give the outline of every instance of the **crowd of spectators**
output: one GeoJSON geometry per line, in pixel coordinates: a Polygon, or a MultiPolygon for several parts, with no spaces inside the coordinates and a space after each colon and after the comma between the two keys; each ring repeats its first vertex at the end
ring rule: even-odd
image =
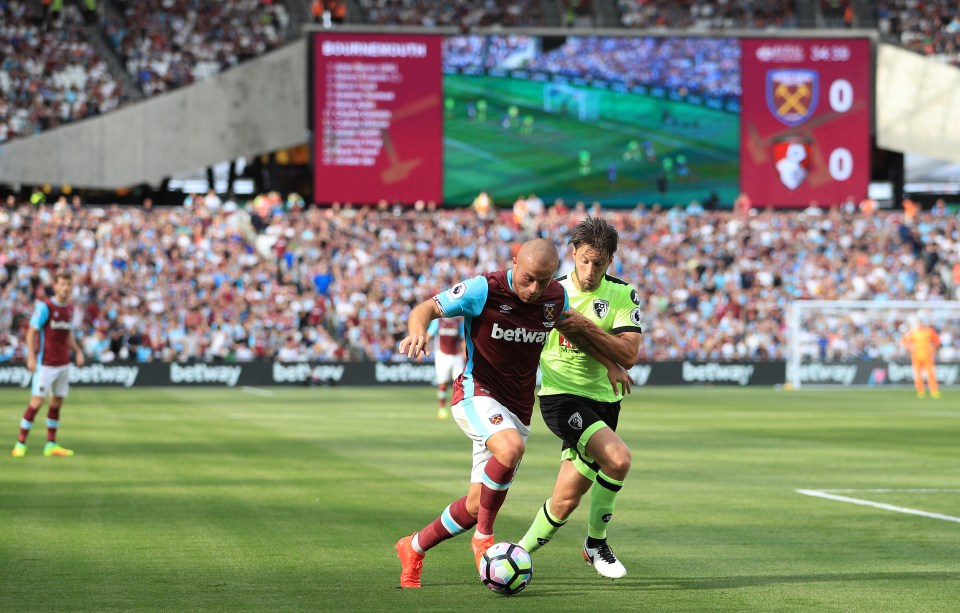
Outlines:
{"type": "Polygon", "coordinates": [[[785,29],[797,27],[793,0],[618,0],[622,23],[625,27],[648,29],[652,28],[706,30],[739,29],[785,29]]]}
{"type": "Polygon", "coordinates": [[[26,1],[0,0],[0,143],[18,137],[25,136],[72,121],[104,113],[119,106],[124,97],[122,86],[112,78],[107,65],[89,44],[83,29],[83,20],[76,6],[68,4],[58,13],[45,13],[26,1]]]}
{"type": "Polygon", "coordinates": [[[740,68],[740,46],[732,39],[660,38],[569,37],[561,47],[547,52],[527,63],[526,68],[564,75],[596,78],[633,85],[657,85],[673,89],[683,88],[711,95],[739,95],[741,91],[740,68]]]}
{"type": "Polygon", "coordinates": [[[474,27],[484,27],[497,25],[505,27],[542,26],[544,22],[539,0],[484,0],[480,3],[467,0],[358,0],[366,15],[366,22],[375,25],[451,26],[466,29],[474,27]]]}
{"type": "Polygon", "coordinates": [[[686,90],[714,96],[738,96],[741,92],[740,65],[740,48],[734,39],[721,38],[715,39],[636,37],[627,38],[582,36],[567,37],[561,46],[544,52],[530,36],[458,36],[444,40],[444,70],[467,69],[520,68],[570,77],[605,80],[630,86],[641,85],[658,86],[676,90],[686,90]]]}
{"type": "Polygon", "coordinates": [[[881,33],[896,37],[901,47],[926,55],[955,66],[960,66],[960,6],[955,1],[945,0],[877,0],[877,21],[881,33]]]}
{"type": "MultiPolygon", "coordinates": [[[[246,204],[212,194],[190,196],[181,207],[93,207],[65,201],[39,208],[9,200],[0,211],[0,225],[5,228],[0,248],[0,359],[22,357],[22,341],[34,298],[43,292],[58,266],[75,271],[76,324],[81,344],[92,360],[322,360],[395,359],[411,305],[480,272],[508,267],[515,247],[527,237],[543,235],[564,246],[568,229],[590,212],[606,216],[620,231],[620,247],[610,273],[636,285],[643,304],[643,359],[783,359],[786,351],[785,315],[792,299],[960,300],[960,221],[948,214],[918,213],[913,217],[834,208],[824,213],[814,207],[800,213],[707,211],[696,205],[661,210],[656,206],[604,211],[579,204],[523,207],[523,214],[479,214],[473,209],[440,210],[435,207],[304,207],[302,198],[265,194],[246,204]]],[[[960,339],[947,335],[946,344],[960,352],[960,339]]],[[[573,267],[566,255],[561,270],[573,267]]]]}
{"type": "Polygon", "coordinates": [[[248,59],[280,46],[284,41],[283,35],[289,23],[289,17],[283,2],[278,0],[221,0],[215,3],[204,0],[114,0],[121,18],[104,18],[102,25],[105,35],[119,55],[125,60],[127,69],[147,95],[164,92],[211,76],[248,59]]]}

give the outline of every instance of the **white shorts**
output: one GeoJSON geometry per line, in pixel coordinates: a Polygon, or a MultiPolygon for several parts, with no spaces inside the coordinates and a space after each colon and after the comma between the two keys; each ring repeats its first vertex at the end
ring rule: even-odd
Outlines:
{"type": "Polygon", "coordinates": [[[493,456],[485,444],[487,439],[495,433],[507,429],[517,429],[525,444],[531,428],[523,424],[516,415],[493,398],[482,396],[476,396],[466,399],[452,406],[451,412],[460,429],[473,441],[473,465],[471,475],[471,483],[482,483],[486,463],[493,456]]]}
{"type": "Polygon", "coordinates": [[[46,397],[49,393],[56,397],[67,397],[69,390],[69,381],[70,365],[55,366],[38,365],[36,370],[32,378],[32,396],[39,397],[46,397]]]}
{"type": "Polygon", "coordinates": [[[448,354],[441,352],[435,353],[436,382],[438,385],[452,382],[463,372],[465,365],[465,359],[463,354],[448,354]]]}

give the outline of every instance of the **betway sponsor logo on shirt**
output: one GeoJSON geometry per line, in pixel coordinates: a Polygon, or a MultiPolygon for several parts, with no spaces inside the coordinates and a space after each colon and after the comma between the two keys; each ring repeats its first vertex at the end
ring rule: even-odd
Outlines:
{"type": "Polygon", "coordinates": [[[307,364],[290,364],[274,363],[272,367],[272,375],[274,383],[304,383],[308,381],[324,383],[338,382],[342,379],[345,368],[341,365],[323,365],[311,366],[307,364]]]}
{"type": "Polygon", "coordinates": [[[753,365],[745,364],[730,364],[711,362],[700,364],[695,364],[685,361],[682,365],[682,379],[686,382],[715,383],[735,383],[744,386],[748,384],[755,369],[753,365]]]}
{"type": "Polygon", "coordinates": [[[219,383],[232,387],[236,385],[242,373],[242,366],[236,366],[199,364],[181,365],[173,362],[170,366],[170,379],[172,383],[195,383],[210,384],[219,383]]]}
{"type": "Polygon", "coordinates": [[[72,330],[72,325],[70,321],[51,320],[50,326],[52,329],[67,330],[72,330]]]}
{"type": "Polygon", "coordinates": [[[494,322],[491,334],[492,338],[513,342],[520,342],[544,344],[547,339],[548,332],[544,331],[530,331],[522,327],[511,328],[505,329],[500,327],[498,323],[494,322]]]}

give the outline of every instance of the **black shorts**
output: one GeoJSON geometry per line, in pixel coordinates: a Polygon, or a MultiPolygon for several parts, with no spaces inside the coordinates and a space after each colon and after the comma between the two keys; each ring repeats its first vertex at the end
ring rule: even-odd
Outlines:
{"type": "Polygon", "coordinates": [[[573,449],[583,456],[583,450],[581,445],[585,446],[587,440],[581,440],[584,434],[596,430],[598,421],[616,431],[620,409],[620,402],[601,402],[570,394],[555,395],[541,396],[539,400],[542,417],[548,427],[562,442],[562,450],[573,449]]]}

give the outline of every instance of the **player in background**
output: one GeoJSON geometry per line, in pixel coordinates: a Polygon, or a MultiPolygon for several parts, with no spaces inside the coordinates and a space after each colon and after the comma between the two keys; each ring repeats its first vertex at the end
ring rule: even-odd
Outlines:
{"type": "Polygon", "coordinates": [[[541,412],[546,424],[562,441],[560,468],[552,495],[541,507],[528,531],[518,543],[532,553],[551,540],[587,492],[591,492],[586,538],[582,555],[603,577],[618,578],[626,575],[626,570],[606,541],[607,527],[613,515],[617,496],[623,485],[631,464],[630,449],[616,432],[620,410],[620,400],[607,383],[606,368],[590,354],[579,349],[593,347],[625,368],[631,368],[637,361],[641,337],[639,295],[629,284],[606,274],[618,245],[618,232],[602,218],[587,217],[572,229],[569,238],[575,267],[568,275],[558,278],[568,293],[571,316],[561,320],[551,334],[540,360],[542,383],[539,393],[541,412]]]}
{"type": "Polygon", "coordinates": [[[918,398],[924,398],[926,395],[923,378],[925,374],[932,399],[939,399],[941,395],[935,373],[935,354],[941,343],[939,335],[934,328],[922,324],[918,318],[910,318],[910,330],[902,338],[900,343],[910,351],[915,385],[918,398]]]}
{"type": "Polygon", "coordinates": [[[37,413],[42,406],[48,393],[52,395],[47,414],[47,442],[43,451],[44,456],[73,456],[74,452],[57,444],[60,410],[69,390],[69,351],[74,351],[76,366],[83,366],[85,361],[83,353],[72,332],[73,306],[68,303],[72,287],[72,278],[69,272],[61,271],[55,275],[52,298],[45,298],[37,301],[26,336],[27,354],[27,368],[33,373],[31,399],[22,419],[18,441],[12,451],[13,457],[25,457],[27,450],[26,441],[37,413]]]}
{"type": "Polygon", "coordinates": [[[442,419],[448,418],[447,401],[447,388],[464,369],[465,365],[465,348],[464,323],[462,317],[433,319],[427,329],[428,343],[431,338],[436,338],[434,355],[436,374],[438,409],[437,418],[442,419]]]}
{"type": "MultiPolygon", "coordinates": [[[[454,385],[452,413],[458,425],[473,443],[473,466],[467,495],[449,504],[439,516],[421,530],[399,540],[395,546],[402,566],[400,587],[419,588],[424,553],[433,547],[476,526],[472,547],[476,564],[494,541],[494,520],[504,501],[525,448],[533,408],[539,356],[548,335],[568,305],[564,288],[553,277],[560,260],[555,245],[545,239],[534,239],[523,244],[513,259],[513,269],[481,274],[417,305],[408,318],[408,335],[400,343],[399,350],[410,358],[428,355],[426,330],[430,320],[463,315],[466,330],[467,366],[454,385]]],[[[628,386],[629,376],[608,359],[611,384],[628,386]]]]}

